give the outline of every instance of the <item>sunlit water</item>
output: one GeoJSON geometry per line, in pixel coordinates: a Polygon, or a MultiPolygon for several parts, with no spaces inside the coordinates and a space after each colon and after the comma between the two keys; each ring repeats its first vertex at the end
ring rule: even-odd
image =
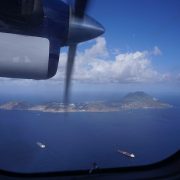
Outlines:
{"type": "Polygon", "coordinates": [[[137,110],[120,112],[104,113],[69,113],[67,117],[61,113],[45,113],[22,111],[0,111],[0,169],[22,172],[36,172],[73,170],[88,169],[92,167],[93,162],[96,162],[100,168],[128,166],[152,163],[163,159],[180,149],[180,108],[172,108],[170,109],[148,110],[137,110]],[[119,149],[134,153],[137,157],[132,159],[124,156],[116,151],[119,149]],[[37,145],[37,142],[41,142],[45,147],[44,149],[37,145]]]}

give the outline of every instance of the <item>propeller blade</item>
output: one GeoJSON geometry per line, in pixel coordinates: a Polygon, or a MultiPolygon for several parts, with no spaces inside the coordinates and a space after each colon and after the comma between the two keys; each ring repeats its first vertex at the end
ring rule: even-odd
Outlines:
{"type": "Polygon", "coordinates": [[[67,111],[69,100],[70,88],[71,84],[71,80],[73,69],[76,53],[77,45],[80,41],[81,42],[95,38],[104,33],[104,29],[101,24],[100,24],[95,20],[86,15],[86,8],[88,7],[90,0],[75,0],[73,6],[71,3],[70,6],[71,10],[72,8],[72,13],[69,19],[69,32],[67,40],[67,45],[69,45],[68,57],[67,61],[65,83],[64,96],[64,100],[65,108],[67,111]]]}
{"type": "Polygon", "coordinates": [[[73,67],[75,59],[76,53],[77,44],[74,44],[69,46],[68,57],[66,69],[66,75],[65,84],[64,99],[64,104],[67,106],[69,102],[69,94],[71,82],[71,79],[73,71],[73,67]]]}
{"type": "Polygon", "coordinates": [[[75,3],[74,9],[74,13],[75,17],[79,18],[83,18],[87,7],[89,3],[89,1],[87,0],[76,0],[75,3]]]}

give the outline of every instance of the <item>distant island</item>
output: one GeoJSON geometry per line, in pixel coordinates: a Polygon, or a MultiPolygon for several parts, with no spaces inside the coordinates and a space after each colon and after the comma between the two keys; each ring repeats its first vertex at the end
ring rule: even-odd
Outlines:
{"type": "Polygon", "coordinates": [[[70,112],[116,112],[125,110],[142,109],[157,109],[170,108],[173,106],[169,104],[162,102],[155,98],[149,95],[144,92],[138,91],[139,92],[135,92],[127,94],[121,101],[117,102],[93,101],[95,102],[74,103],[72,103],[67,106],[66,106],[62,103],[54,102],[34,105],[23,102],[8,102],[1,104],[0,105],[0,109],[3,110],[21,110],[32,111],[49,112],[53,113],[70,112]]]}

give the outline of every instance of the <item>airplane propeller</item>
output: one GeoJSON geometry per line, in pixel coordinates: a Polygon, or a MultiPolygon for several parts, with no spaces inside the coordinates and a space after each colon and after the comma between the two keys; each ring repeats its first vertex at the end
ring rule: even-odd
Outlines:
{"type": "Polygon", "coordinates": [[[83,18],[86,11],[87,6],[89,5],[89,1],[87,0],[76,0],[75,3],[74,11],[74,15],[79,18],[83,18]]]}
{"type": "Polygon", "coordinates": [[[77,44],[73,44],[69,46],[68,55],[67,63],[66,68],[66,73],[65,86],[64,99],[64,103],[67,107],[69,100],[69,93],[71,80],[73,69],[75,58],[76,54],[77,44]]]}
{"type": "Polygon", "coordinates": [[[78,43],[87,40],[91,39],[100,35],[104,32],[104,28],[97,22],[96,21],[85,14],[89,1],[87,0],[76,0],[74,6],[75,7],[70,6],[70,10],[71,12],[70,16],[69,33],[68,43],[67,43],[69,46],[67,63],[66,68],[66,77],[65,81],[64,98],[64,103],[67,107],[69,100],[69,96],[71,84],[71,81],[73,70],[77,47],[78,43]]]}
{"type": "Polygon", "coordinates": [[[104,27],[94,19],[86,14],[86,11],[89,5],[90,0],[74,0],[74,3],[68,4],[59,0],[48,1],[50,0],[2,0],[0,8],[0,21],[2,21],[0,28],[0,48],[1,52],[7,52],[5,53],[1,53],[0,62],[0,77],[31,79],[42,80],[51,78],[56,74],[59,61],[59,48],[66,46],[69,48],[66,68],[64,92],[64,104],[68,105],[71,82],[77,47],[79,43],[87,41],[96,38],[104,33],[104,27]],[[9,11],[6,11],[7,7],[9,11]],[[16,43],[17,39],[19,43],[16,43]]]}

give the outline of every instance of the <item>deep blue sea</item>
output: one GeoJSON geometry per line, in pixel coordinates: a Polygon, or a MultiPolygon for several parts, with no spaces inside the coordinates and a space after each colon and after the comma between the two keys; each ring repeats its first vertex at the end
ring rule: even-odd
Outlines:
{"type": "Polygon", "coordinates": [[[100,168],[117,167],[137,165],[153,163],[163,159],[180,149],[180,107],[175,107],[170,109],[148,110],[137,110],[120,112],[102,113],[69,113],[67,117],[61,113],[54,114],[52,113],[45,113],[21,111],[0,111],[0,169],[2,169],[19,172],[33,172],[56,171],[90,169],[95,161],[100,168]],[[119,149],[135,153],[137,158],[131,159],[122,155],[116,151],[119,149]],[[35,143],[41,142],[47,146],[43,150],[35,143]]]}

